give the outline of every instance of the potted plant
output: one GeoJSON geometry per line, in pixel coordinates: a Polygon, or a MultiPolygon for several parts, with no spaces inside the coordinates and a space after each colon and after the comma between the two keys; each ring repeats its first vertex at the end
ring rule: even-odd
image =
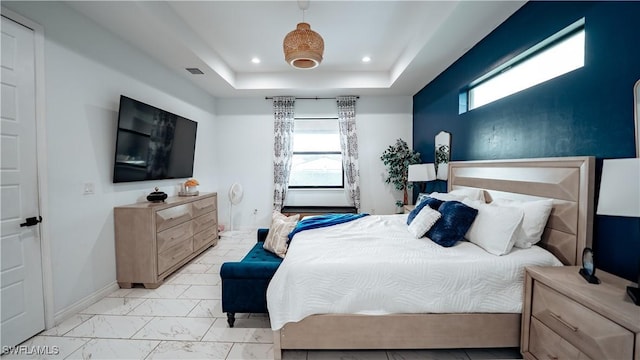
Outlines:
{"type": "Polygon", "coordinates": [[[402,201],[398,200],[395,202],[396,208],[396,213],[398,214],[402,214],[404,211],[404,205],[402,201]]]}
{"type": "Polygon", "coordinates": [[[409,148],[406,142],[401,139],[397,139],[396,143],[390,146],[385,150],[380,159],[387,168],[388,175],[384,181],[388,184],[393,184],[396,190],[404,191],[403,204],[408,204],[408,196],[407,189],[411,187],[407,180],[408,174],[408,167],[413,164],[420,163],[420,153],[414,151],[409,148]]]}

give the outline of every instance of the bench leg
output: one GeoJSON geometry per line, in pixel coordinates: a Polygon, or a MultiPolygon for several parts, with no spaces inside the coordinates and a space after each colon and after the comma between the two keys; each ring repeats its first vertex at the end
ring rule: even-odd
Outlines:
{"type": "Polygon", "coordinates": [[[234,327],[235,317],[235,313],[229,312],[227,314],[227,321],[229,325],[230,328],[232,328],[234,327]]]}

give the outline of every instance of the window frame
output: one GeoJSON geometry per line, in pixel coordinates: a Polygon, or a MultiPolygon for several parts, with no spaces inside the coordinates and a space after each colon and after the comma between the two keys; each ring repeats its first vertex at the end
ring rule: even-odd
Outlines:
{"type": "MultiPolygon", "coordinates": [[[[288,185],[288,189],[345,189],[345,175],[344,162],[342,161],[343,151],[292,151],[292,158],[296,155],[341,155],[341,185],[333,185],[329,186],[325,185],[288,185]]],[[[337,117],[294,117],[294,121],[315,120],[335,120],[336,122],[340,119],[337,117]]],[[[294,138],[295,136],[295,129],[294,131],[294,138]]]]}
{"type": "Polygon", "coordinates": [[[472,99],[472,90],[485,83],[497,77],[532,58],[548,49],[549,49],[580,32],[585,32],[585,48],[586,46],[586,33],[585,18],[583,17],[566,27],[543,40],[483,75],[473,81],[459,93],[459,115],[489,104],[535,86],[546,82],[573,71],[583,68],[586,64],[586,49],[584,53],[585,58],[582,66],[551,78],[511,93],[479,106],[471,107],[472,99]]]}

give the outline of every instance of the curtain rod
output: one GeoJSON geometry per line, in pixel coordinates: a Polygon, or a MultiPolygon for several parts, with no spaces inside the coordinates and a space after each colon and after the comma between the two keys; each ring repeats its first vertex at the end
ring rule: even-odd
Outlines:
{"type": "MultiPolygon", "coordinates": [[[[297,97],[294,99],[299,100],[326,100],[324,99],[334,100],[337,98],[335,97],[297,97]]],[[[266,101],[267,100],[273,99],[273,97],[265,97],[266,101]]],[[[359,96],[355,96],[357,100],[358,98],[359,100],[359,96]]]]}

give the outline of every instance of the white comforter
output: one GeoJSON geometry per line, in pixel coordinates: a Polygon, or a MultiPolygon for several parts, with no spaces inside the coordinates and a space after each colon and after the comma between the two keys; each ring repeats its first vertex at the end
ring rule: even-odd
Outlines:
{"type": "Polygon", "coordinates": [[[427,238],[416,239],[408,232],[406,222],[407,215],[372,215],[346,223],[323,228],[303,231],[295,235],[284,260],[272,279],[267,292],[267,299],[272,329],[278,331],[286,322],[297,322],[310,315],[332,313],[379,315],[397,313],[459,313],[472,312],[495,313],[519,313],[522,307],[524,267],[534,265],[558,266],[563,265],[552,254],[537,246],[527,249],[514,248],[508,255],[496,256],[469,242],[461,242],[450,248],[441,247],[427,238]]]}

